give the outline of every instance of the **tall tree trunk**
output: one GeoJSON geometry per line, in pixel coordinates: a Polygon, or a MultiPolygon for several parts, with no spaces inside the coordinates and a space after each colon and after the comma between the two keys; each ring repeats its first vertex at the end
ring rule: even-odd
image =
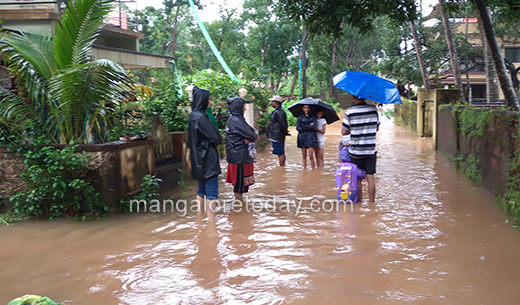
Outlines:
{"type": "Polygon", "coordinates": [[[480,17],[478,19],[479,33],[482,44],[482,48],[485,63],[486,81],[486,102],[499,102],[499,89],[498,85],[497,74],[490,51],[489,44],[485,36],[484,31],[483,23],[480,17]]]}
{"type": "Polygon", "coordinates": [[[271,78],[270,76],[271,80],[271,92],[273,95],[275,91],[274,86],[275,86],[274,81],[274,69],[275,68],[271,67],[271,74],[270,72],[271,78]]]}
{"type": "MultiPolygon", "coordinates": [[[[470,65],[466,65],[466,88],[467,92],[466,99],[470,104],[473,100],[472,89],[469,76],[469,70],[468,66],[470,65]]],[[[469,25],[468,21],[469,15],[467,12],[465,18],[466,18],[465,37],[467,41],[468,39],[468,29],[469,25]]]]}
{"type": "Polygon", "coordinates": [[[269,44],[266,42],[264,45],[263,49],[262,50],[261,63],[261,67],[263,67],[265,63],[265,58],[266,54],[269,44]]]}
{"type": "Polygon", "coordinates": [[[448,48],[452,67],[455,86],[460,92],[461,100],[464,100],[464,93],[463,89],[462,84],[459,61],[452,33],[448,18],[446,13],[444,10],[444,0],[439,0],[439,8],[444,27],[446,41],[448,48]]]}
{"type": "Polygon", "coordinates": [[[307,96],[306,90],[307,85],[306,72],[306,48],[308,40],[307,30],[306,29],[305,25],[303,27],[302,36],[302,40],[301,61],[301,73],[302,73],[301,77],[302,83],[301,82],[302,87],[301,90],[302,98],[306,98],[307,96]]]}
{"type": "Polygon", "coordinates": [[[335,74],[335,69],[336,53],[337,45],[339,38],[336,38],[333,43],[332,47],[331,66],[331,70],[329,84],[329,96],[332,97],[334,96],[333,78],[335,74]]]}
{"type": "Polygon", "coordinates": [[[485,36],[487,40],[500,83],[500,86],[504,94],[506,101],[506,103],[516,111],[520,111],[520,105],[517,97],[514,91],[513,86],[506,69],[504,61],[499,48],[489,14],[485,5],[484,0],[473,0],[475,4],[479,18],[482,20],[485,36]]]}
{"type": "Polygon", "coordinates": [[[173,32],[172,45],[172,56],[175,60],[176,44],[177,30],[178,18],[177,20],[180,9],[180,6],[177,6],[177,8],[175,16],[173,32]]]}
{"type": "Polygon", "coordinates": [[[421,72],[421,74],[423,81],[423,86],[427,89],[431,89],[431,85],[430,82],[422,55],[422,48],[418,38],[417,31],[414,21],[410,21],[410,26],[413,38],[414,45],[416,52],[417,58],[421,72]]]}
{"type": "MultiPolygon", "coordinates": [[[[274,92],[277,93],[278,93],[280,86],[282,75],[283,74],[279,74],[276,80],[276,83],[275,88],[276,88],[274,92]]],[[[286,63],[285,59],[282,63],[281,67],[282,71],[284,67],[285,67],[286,63]]]]}
{"type": "Polygon", "coordinates": [[[299,70],[297,69],[294,74],[290,90],[290,95],[293,95],[297,80],[298,80],[299,72],[299,70]]]}

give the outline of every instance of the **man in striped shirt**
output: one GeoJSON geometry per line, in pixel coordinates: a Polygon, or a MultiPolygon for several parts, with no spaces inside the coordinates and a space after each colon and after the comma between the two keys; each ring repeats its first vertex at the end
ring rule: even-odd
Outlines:
{"type": "MultiPolygon", "coordinates": [[[[350,134],[351,142],[349,148],[352,163],[356,164],[358,167],[366,172],[366,178],[368,185],[369,199],[369,203],[374,203],[376,190],[374,176],[376,172],[376,157],[377,153],[376,146],[376,133],[379,129],[380,124],[378,111],[376,105],[368,105],[364,98],[353,97],[355,105],[347,109],[343,120],[341,133],[344,135],[350,134]]],[[[362,187],[361,180],[358,180],[358,199],[361,203],[362,195],[362,187]]]]}

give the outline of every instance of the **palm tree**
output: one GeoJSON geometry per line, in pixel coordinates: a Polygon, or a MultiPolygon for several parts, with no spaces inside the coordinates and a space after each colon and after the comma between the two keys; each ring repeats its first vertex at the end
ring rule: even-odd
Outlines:
{"type": "Polygon", "coordinates": [[[481,18],[478,18],[479,35],[482,42],[482,50],[485,63],[486,81],[486,100],[489,102],[495,102],[499,101],[499,90],[498,83],[497,74],[490,51],[489,45],[485,36],[484,31],[484,27],[481,18]]]}
{"type": "Polygon", "coordinates": [[[3,89],[0,104],[0,120],[10,122],[22,129],[39,130],[55,143],[86,143],[92,134],[97,134],[100,142],[107,141],[104,131],[112,106],[122,101],[131,84],[131,80],[125,70],[114,62],[102,59],[90,62],[88,56],[93,44],[99,35],[104,16],[111,10],[111,0],[70,0],[54,34],[48,33],[5,33],[0,41],[3,45],[0,49],[4,54],[4,58],[15,80],[18,91],[14,93],[3,89]]]}
{"type": "Polygon", "coordinates": [[[439,0],[439,12],[441,16],[443,22],[446,40],[450,56],[450,59],[453,71],[453,75],[456,88],[460,91],[461,100],[464,100],[464,94],[461,77],[459,60],[455,45],[449,20],[446,13],[444,9],[444,0],[439,0]]]}
{"type": "Polygon", "coordinates": [[[504,61],[497,42],[493,26],[486,6],[484,0],[473,0],[477,11],[480,22],[483,24],[484,35],[487,41],[489,48],[500,83],[500,86],[504,94],[507,105],[511,107],[516,111],[520,111],[520,103],[514,91],[512,82],[508,75],[504,61]]]}
{"type": "Polygon", "coordinates": [[[431,89],[431,84],[426,70],[426,66],[424,60],[422,56],[422,49],[421,51],[422,46],[419,40],[417,32],[417,29],[414,21],[409,22],[412,34],[414,46],[416,51],[416,54],[419,66],[421,71],[421,75],[423,80],[423,85],[425,89],[431,89]]]}

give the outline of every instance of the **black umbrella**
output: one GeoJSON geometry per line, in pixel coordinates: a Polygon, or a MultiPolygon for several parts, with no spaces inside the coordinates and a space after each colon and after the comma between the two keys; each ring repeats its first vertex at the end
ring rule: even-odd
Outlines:
{"type": "Polygon", "coordinates": [[[315,114],[318,111],[323,111],[323,118],[325,118],[328,124],[330,124],[340,119],[339,118],[336,112],[332,106],[318,99],[305,98],[300,101],[288,107],[288,109],[292,114],[292,115],[296,117],[300,116],[303,112],[303,105],[311,105],[311,112],[315,114]]]}

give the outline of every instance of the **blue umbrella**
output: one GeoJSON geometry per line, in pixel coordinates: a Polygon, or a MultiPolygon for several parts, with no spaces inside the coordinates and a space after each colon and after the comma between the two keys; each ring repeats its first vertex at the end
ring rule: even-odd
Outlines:
{"type": "Polygon", "coordinates": [[[367,99],[384,104],[402,104],[401,101],[399,92],[396,86],[390,81],[377,76],[376,75],[360,71],[345,71],[338,74],[333,77],[333,85],[338,88],[358,97],[367,99]]]}

